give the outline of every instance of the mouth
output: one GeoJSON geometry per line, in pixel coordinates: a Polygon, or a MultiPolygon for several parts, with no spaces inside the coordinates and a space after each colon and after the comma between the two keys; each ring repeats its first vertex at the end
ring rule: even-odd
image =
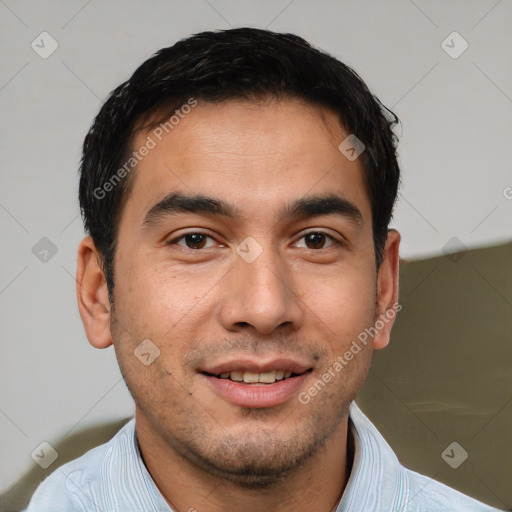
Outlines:
{"type": "Polygon", "coordinates": [[[198,371],[216,395],[232,405],[247,408],[267,408],[282,404],[297,394],[313,371],[313,367],[290,360],[276,360],[263,364],[252,361],[233,361],[198,371]]]}
{"type": "Polygon", "coordinates": [[[209,374],[208,372],[204,372],[204,374],[214,378],[228,380],[239,383],[257,385],[269,385],[288,379],[297,377],[313,370],[311,368],[300,373],[296,373],[289,370],[284,370],[280,369],[263,372],[259,372],[235,370],[218,374],[209,374]]]}

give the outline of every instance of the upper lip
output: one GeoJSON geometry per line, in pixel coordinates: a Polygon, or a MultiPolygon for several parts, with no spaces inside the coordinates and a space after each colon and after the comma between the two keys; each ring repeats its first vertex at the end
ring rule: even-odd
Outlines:
{"type": "Polygon", "coordinates": [[[274,370],[278,370],[289,371],[296,374],[302,374],[312,368],[312,365],[295,359],[285,358],[278,358],[264,361],[260,361],[252,359],[240,358],[208,365],[198,369],[199,372],[217,375],[234,371],[261,373],[270,372],[274,370]]]}

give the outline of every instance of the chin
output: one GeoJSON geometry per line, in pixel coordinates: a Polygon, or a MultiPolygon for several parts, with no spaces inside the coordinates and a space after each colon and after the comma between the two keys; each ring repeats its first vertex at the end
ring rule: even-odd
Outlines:
{"type": "Polygon", "coordinates": [[[279,484],[286,478],[306,465],[322,448],[333,430],[324,431],[314,429],[313,425],[309,425],[299,431],[295,430],[280,436],[276,429],[269,429],[264,432],[252,432],[239,433],[235,436],[225,435],[221,437],[204,437],[200,440],[190,438],[180,446],[180,453],[196,466],[213,475],[238,487],[249,489],[269,489],[279,484]]]}

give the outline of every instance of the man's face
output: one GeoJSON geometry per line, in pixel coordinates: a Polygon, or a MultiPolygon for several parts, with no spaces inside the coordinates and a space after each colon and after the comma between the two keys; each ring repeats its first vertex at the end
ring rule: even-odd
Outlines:
{"type": "MultiPolygon", "coordinates": [[[[348,406],[363,383],[369,366],[372,348],[369,344],[306,405],[299,400],[299,394],[308,390],[350,346],[352,341],[375,321],[377,281],[372,236],[371,210],[360,160],[349,161],[337,148],[347,135],[332,112],[291,100],[260,104],[230,101],[215,105],[200,103],[161,140],[136,167],[133,186],[120,219],[115,267],[114,307],[111,320],[113,342],[125,380],[136,402],[138,427],[149,430],[182,456],[206,470],[250,486],[269,482],[309,459],[346,419],[348,406]],[[204,196],[230,207],[219,213],[211,201],[181,203],[152,208],[172,194],[188,197],[204,196]],[[148,367],[134,355],[134,350],[148,338],[161,353],[148,367]],[[308,200],[337,197],[343,202],[308,200]]],[[[150,132],[139,133],[133,144],[134,150],[144,145],[150,132]]]]}

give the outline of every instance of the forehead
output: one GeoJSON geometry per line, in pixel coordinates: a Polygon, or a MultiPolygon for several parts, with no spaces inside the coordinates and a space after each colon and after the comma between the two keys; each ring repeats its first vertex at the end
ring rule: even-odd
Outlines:
{"type": "Polygon", "coordinates": [[[145,146],[150,148],[140,160],[134,172],[132,185],[126,208],[137,210],[140,216],[165,196],[174,191],[195,195],[199,194],[227,198],[249,211],[258,203],[259,213],[265,208],[282,207],[282,203],[310,194],[335,193],[358,203],[364,218],[368,213],[369,207],[360,158],[350,162],[337,148],[349,134],[343,127],[333,111],[292,99],[253,102],[232,100],[216,104],[198,102],[146,130],[139,131],[133,141],[132,150],[139,152],[145,146]]]}

